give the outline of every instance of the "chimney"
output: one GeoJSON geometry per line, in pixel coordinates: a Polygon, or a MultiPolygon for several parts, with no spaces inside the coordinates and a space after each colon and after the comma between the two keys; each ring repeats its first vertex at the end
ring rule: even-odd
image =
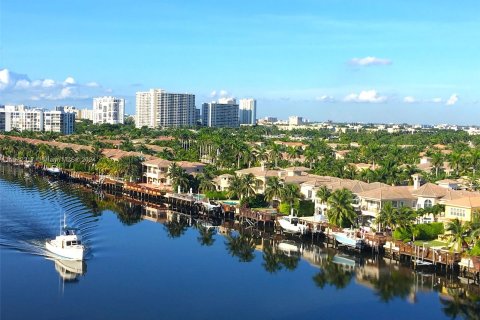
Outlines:
{"type": "Polygon", "coordinates": [[[414,190],[416,190],[420,188],[421,184],[421,175],[418,174],[414,174],[412,175],[413,181],[414,190]]]}

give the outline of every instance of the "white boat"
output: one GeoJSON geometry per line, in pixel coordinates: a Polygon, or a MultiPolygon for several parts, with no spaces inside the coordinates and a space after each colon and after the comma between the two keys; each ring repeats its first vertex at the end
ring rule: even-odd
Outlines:
{"type": "Polygon", "coordinates": [[[61,172],[59,168],[55,166],[54,166],[47,168],[46,171],[52,174],[59,174],[61,172]]]}
{"type": "Polygon", "coordinates": [[[299,234],[305,234],[307,230],[307,226],[303,225],[304,224],[299,223],[298,217],[291,215],[287,216],[284,216],[277,220],[280,226],[284,231],[288,233],[299,234]]]}
{"type": "Polygon", "coordinates": [[[364,244],[364,240],[361,238],[356,236],[356,232],[354,230],[348,229],[344,229],[344,231],[342,232],[332,232],[332,234],[337,242],[338,242],[343,245],[355,248],[360,249],[362,248],[364,244]]]}
{"type": "Polygon", "coordinates": [[[51,252],[60,257],[75,260],[83,260],[84,256],[85,248],[83,244],[79,235],[77,235],[75,230],[67,227],[64,220],[64,224],[58,237],[57,235],[55,239],[46,241],[46,249],[51,252]]]}
{"type": "Polygon", "coordinates": [[[197,204],[201,204],[205,209],[209,211],[221,208],[221,205],[210,200],[206,198],[205,198],[201,200],[196,202],[197,204]]]}

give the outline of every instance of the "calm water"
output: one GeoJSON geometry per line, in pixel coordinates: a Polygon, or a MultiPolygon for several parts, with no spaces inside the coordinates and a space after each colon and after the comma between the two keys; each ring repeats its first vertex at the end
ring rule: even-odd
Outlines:
{"type": "Polygon", "coordinates": [[[478,286],[460,284],[456,277],[415,273],[393,262],[369,256],[354,256],[313,244],[284,239],[261,238],[250,229],[239,231],[224,227],[209,228],[210,223],[199,222],[178,214],[117,201],[101,199],[86,190],[26,174],[21,170],[0,165],[0,209],[1,319],[210,319],[353,319],[442,319],[457,315],[467,318],[479,318],[478,286]],[[89,248],[88,259],[82,264],[62,261],[49,257],[44,250],[44,241],[55,236],[64,213],[69,224],[78,228],[89,248]]]}

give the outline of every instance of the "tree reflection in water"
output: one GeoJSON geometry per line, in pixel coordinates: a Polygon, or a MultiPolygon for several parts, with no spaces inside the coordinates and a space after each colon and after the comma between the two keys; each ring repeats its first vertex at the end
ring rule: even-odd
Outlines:
{"type": "Polygon", "coordinates": [[[118,218],[123,224],[128,225],[133,225],[141,221],[142,219],[142,213],[141,206],[122,201],[115,204],[119,207],[118,214],[118,218]]]}
{"type": "Polygon", "coordinates": [[[409,270],[397,270],[390,269],[386,270],[381,270],[378,277],[370,280],[371,284],[373,285],[374,289],[382,302],[388,302],[398,297],[405,299],[412,293],[412,289],[414,284],[414,280],[413,273],[409,270]]]}
{"type": "Polygon", "coordinates": [[[457,289],[449,288],[447,291],[448,296],[440,296],[440,301],[443,307],[443,311],[445,315],[452,318],[476,319],[480,319],[480,296],[471,293],[467,294],[466,290],[458,288],[457,289]]]}
{"type": "Polygon", "coordinates": [[[197,241],[203,246],[211,246],[213,245],[215,241],[214,237],[215,233],[216,233],[214,228],[202,226],[203,225],[198,225],[199,236],[197,237],[197,241]]]}
{"type": "Polygon", "coordinates": [[[333,286],[337,289],[342,289],[346,287],[351,281],[354,276],[354,272],[352,270],[346,269],[346,267],[340,264],[333,263],[333,257],[329,256],[322,265],[322,268],[317,275],[314,276],[313,279],[315,283],[318,287],[323,288],[327,285],[333,286]]]}
{"type": "Polygon", "coordinates": [[[272,273],[276,273],[284,268],[287,270],[292,271],[296,269],[299,263],[300,259],[300,252],[290,252],[286,253],[266,240],[263,247],[263,261],[262,265],[267,272],[272,273]]]}
{"type": "Polygon", "coordinates": [[[169,238],[176,238],[180,237],[185,233],[188,228],[188,222],[186,218],[181,215],[177,213],[172,213],[171,219],[163,224],[169,238]]]}
{"type": "Polygon", "coordinates": [[[255,241],[251,236],[242,234],[236,235],[232,235],[232,232],[226,235],[227,240],[225,243],[228,251],[231,256],[238,257],[240,262],[248,262],[252,261],[255,257],[254,253],[255,247],[255,241]]]}

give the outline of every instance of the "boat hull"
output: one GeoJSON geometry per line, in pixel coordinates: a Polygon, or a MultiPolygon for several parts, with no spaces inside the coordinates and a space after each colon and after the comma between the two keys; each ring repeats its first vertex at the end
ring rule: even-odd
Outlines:
{"type": "Polygon", "coordinates": [[[341,233],[333,233],[333,235],[336,241],[341,244],[347,246],[355,248],[360,249],[363,247],[363,240],[349,237],[348,235],[341,233]]]}
{"type": "Polygon", "coordinates": [[[306,232],[306,227],[303,225],[299,224],[295,225],[289,222],[290,221],[282,220],[283,219],[279,220],[280,227],[286,232],[289,233],[298,234],[302,234],[306,232]]]}
{"type": "Polygon", "coordinates": [[[54,241],[47,241],[46,244],[46,249],[51,252],[60,257],[61,257],[74,260],[83,260],[84,256],[84,250],[83,246],[79,246],[63,248],[58,246],[54,241]]]}

